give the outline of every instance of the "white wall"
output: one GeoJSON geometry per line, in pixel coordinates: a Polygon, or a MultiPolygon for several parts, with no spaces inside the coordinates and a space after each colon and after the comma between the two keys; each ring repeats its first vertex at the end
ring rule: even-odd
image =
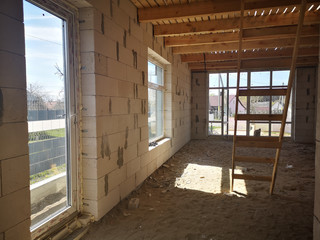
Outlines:
{"type": "Polygon", "coordinates": [[[85,8],[80,10],[80,33],[82,81],[83,123],[83,193],[84,211],[93,214],[97,221],[140,184],[165,161],[190,140],[191,90],[190,73],[186,64],[182,64],[179,56],[173,56],[170,50],[164,47],[162,38],[153,38],[153,25],[137,22],[137,8],[128,0],[113,1],[107,0],[92,0],[92,8],[85,8]],[[170,63],[170,71],[166,72],[167,78],[165,98],[166,124],[166,132],[171,138],[152,150],[148,147],[148,108],[147,104],[148,92],[147,66],[148,56],[148,46],[170,63]]]}
{"type": "Polygon", "coordinates": [[[21,239],[29,239],[30,215],[29,167],[28,150],[27,109],[26,106],[27,102],[26,97],[26,85],[24,49],[24,36],[22,4],[22,0],[1,0],[0,3],[0,102],[0,239],[10,240],[21,239]]]}
{"type": "MultiPolygon", "coordinates": [[[[317,82],[316,87],[317,85],[317,95],[316,120],[316,147],[315,166],[315,191],[314,212],[314,240],[320,240],[320,58],[319,59],[319,60],[317,82]]],[[[320,56],[320,52],[319,51],[319,56],[320,56]]]]}
{"type": "Polygon", "coordinates": [[[315,139],[315,120],[316,116],[315,113],[316,103],[315,101],[316,97],[316,93],[317,69],[314,67],[307,67],[303,68],[297,68],[296,72],[295,91],[295,106],[293,118],[294,118],[294,136],[293,138],[295,142],[304,143],[314,143],[315,139]]]}

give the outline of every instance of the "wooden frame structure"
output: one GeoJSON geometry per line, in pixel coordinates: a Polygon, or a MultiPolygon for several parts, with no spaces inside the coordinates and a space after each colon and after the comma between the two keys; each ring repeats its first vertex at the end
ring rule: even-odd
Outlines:
{"type": "Polygon", "coordinates": [[[277,170],[282,144],[288,109],[292,85],[294,80],[298,50],[306,6],[306,0],[302,0],[300,10],[298,26],[297,26],[294,46],[287,89],[280,89],[272,90],[274,89],[260,90],[239,90],[240,81],[242,44],[242,34],[243,6],[241,12],[241,19],[239,39],[239,43],[237,77],[236,111],[235,116],[235,127],[233,140],[232,163],[232,178],[231,191],[233,191],[234,185],[234,179],[254,180],[261,181],[271,181],[269,194],[273,193],[276,177],[277,170]],[[270,96],[284,95],[286,96],[284,109],[282,114],[278,114],[274,115],[270,114],[238,114],[238,108],[239,96],[262,96],[270,96]],[[281,121],[281,127],[279,137],[273,138],[275,137],[237,137],[237,120],[266,120],[281,121]],[[273,163],[273,169],[272,176],[263,176],[239,174],[235,174],[235,166],[236,162],[244,162],[242,161],[260,163],[273,163]],[[236,156],[236,150],[239,147],[270,148],[276,148],[276,154],[275,159],[262,158],[258,158],[251,156],[236,156]]]}
{"type": "MultiPolygon", "coordinates": [[[[154,36],[164,41],[166,47],[172,48],[173,53],[181,55],[181,61],[187,63],[191,71],[218,70],[237,70],[237,56],[241,8],[241,1],[233,0],[131,0],[138,9],[138,19],[141,24],[152,24],[154,36]]],[[[245,0],[243,15],[243,55],[242,68],[247,70],[258,69],[262,66],[268,68],[290,68],[295,40],[295,36],[299,20],[300,0],[245,0]]],[[[301,39],[299,46],[297,66],[316,66],[318,62],[320,11],[320,0],[306,0],[306,11],[301,34],[301,39]]]]}

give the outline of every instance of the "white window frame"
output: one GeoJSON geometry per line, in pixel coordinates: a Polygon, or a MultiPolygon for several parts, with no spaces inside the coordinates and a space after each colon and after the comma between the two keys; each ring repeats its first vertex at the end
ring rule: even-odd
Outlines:
{"type": "Polygon", "coordinates": [[[79,196],[80,182],[80,173],[78,170],[78,166],[80,166],[80,154],[78,150],[78,144],[80,139],[79,134],[78,118],[79,114],[79,105],[77,101],[79,97],[79,92],[77,91],[79,83],[79,62],[78,60],[80,55],[78,45],[79,34],[78,31],[78,13],[76,8],[61,0],[26,0],[30,3],[47,11],[64,20],[65,24],[64,38],[65,56],[65,91],[67,91],[65,102],[69,110],[66,114],[66,121],[69,135],[67,144],[69,160],[67,162],[67,189],[68,187],[67,198],[68,206],[49,218],[45,219],[31,228],[31,238],[34,239],[40,236],[47,236],[69,221],[77,215],[80,210],[81,197],[79,196]]]}
{"type": "MultiPolygon", "coordinates": [[[[266,88],[265,86],[251,86],[251,73],[256,72],[269,72],[270,76],[270,82],[268,87],[269,89],[273,89],[282,88],[282,86],[274,85],[273,84],[273,72],[280,71],[290,71],[287,69],[259,69],[261,70],[256,70],[246,71],[248,70],[240,71],[247,73],[247,86],[243,88],[253,89],[266,88]]],[[[208,135],[210,136],[233,136],[228,134],[224,135],[224,125],[223,120],[220,121],[208,121],[208,135]],[[209,125],[214,123],[220,123],[221,125],[221,134],[217,135],[209,134],[209,125]]],[[[225,87],[210,87],[209,81],[208,84],[208,91],[209,93],[211,89],[225,89],[229,91],[229,89],[236,89],[236,87],[230,87],[229,84],[229,74],[232,73],[236,73],[233,71],[213,71],[208,73],[209,75],[212,74],[227,74],[227,86],[225,87]]],[[[268,124],[269,131],[268,135],[272,137],[271,128],[272,124],[280,124],[281,126],[281,122],[265,121],[254,121],[254,123],[268,124]]],[[[288,136],[283,136],[286,138],[292,138],[294,133],[293,132],[293,126],[294,122],[293,115],[293,110],[292,109],[290,118],[291,118],[291,121],[286,121],[286,124],[290,124],[291,128],[291,136],[287,137],[288,136]]],[[[250,123],[253,123],[248,120],[246,120],[246,136],[249,136],[250,130],[250,123]]],[[[248,98],[247,103],[247,109],[250,109],[250,97],[246,97],[248,98]]],[[[271,115],[272,107],[272,99],[270,99],[269,108],[269,109],[271,115]]],[[[293,99],[293,95],[291,92],[291,108],[293,109],[294,108],[292,100],[293,99]]],[[[210,78],[208,75],[208,82],[210,78]]],[[[207,116],[209,120],[209,113],[207,116]]],[[[226,126],[229,128],[229,124],[226,126]]],[[[209,99],[208,98],[208,103],[209,103],[209,99]]]]}
{"type": "MultiPolygon", "coordinates": [[[[148,79],[148,91],[149,89],[149,88],[157,91],[161,91],[162,93],[162,107],[163,105],[162,114],[162,133],[161,135],[154,138],[149,138],[149,143],[154,142],[155,142],[164,138],[164,130],[165,128],[164,123],[165,119],[164,112],[165,105],[164,107],[165,101],[164,103],[165,87],[165,66],[158,61],[154,59],[149,56],[148,62],[152,63],[153,64],[162,69],[162,85],[153,83],[149,81],[149,77],[148,79]]],[[[148,121],[148,127],[149,125],[149,119],[148,121]]],[[[148,98],[149,100],[149,95],[148,98]]],[[[149,74],[147,75],[149,76],[149,74]]],[[[149,115],[149,112],[148,113],[149,115]]]]}

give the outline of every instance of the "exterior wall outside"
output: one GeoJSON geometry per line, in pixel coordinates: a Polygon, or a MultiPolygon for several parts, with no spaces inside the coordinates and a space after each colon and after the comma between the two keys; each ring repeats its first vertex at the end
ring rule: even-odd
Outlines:
{"type": "Polygon", "coordinates": [[[26,85],[25,62],[23,13],[22,8],[22,0],[2,0],[0,3],[0,102],[0,239],[10,240],[17,239],[30,239],[29,226],[30,228],[30,202],[29,179],[28,137],[26,85]]]}
{"type": "Polygon", "coordinates": [[[123,199],[186,143],[190,140],[191,98],[191,87],[190,72],[186,64],[182,64],[179,56],[174,56],[169,49],[164,47],[162,38],[153,38],[153,25],[137,22],[137,8],[128,0],[113,1],[107,0],[91,0],[92,7],[80,9],[80,33],[82,88],[83,148],[82,152],[83,160],[83,212],[92,213],[97,221],[122,199],[123,199]],[[148,47],[170,62],[169,70],[165,73],[167,77],[165,96],[165,133],[170,139],[163,140],[157,147],[149,148],[148,129],[148,82],[147,75],[148,47]]]}
{"type": "Polygon", "coordinates": [[[191,125],[191,129],[192,139],[205,139],[208,135],[208,119],[207,121],[208,115],[208,72],[198,72],[196,73],[192,73],[192,108],[191,125]]]}
{"type": "Polygon", "coordinates": [[[296,73],[295,99],[294,124],[294,141],[302,143],[314,143],[315,137],[315,123],[316,93],[316,87],[317,73],[316,68],[312,67],[308,68],[297,68],[296,73]]]}

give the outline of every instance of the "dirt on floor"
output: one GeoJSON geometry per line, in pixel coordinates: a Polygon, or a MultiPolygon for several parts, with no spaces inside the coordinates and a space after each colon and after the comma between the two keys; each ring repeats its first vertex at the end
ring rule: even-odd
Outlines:
{"type": "MultiPolygon", "coordinates": [[[[91,225],[89,231],[83,238],[84,240],[107,239],[123,240],[128,239],[153,239],[164,240],[175,239],[196,240],[200,239],[225,240],[262,240],[266,239],[275,240],[312,239],[314,186],[314,145],[307,145],[292,143],[284,143],[279,161],[277,178],[273,195],[269,195],[269,182],[235,180],[234,188],[235,192],[230,192],[231,176],[231,169],[232,141],[209,139],[207,140],[192,140],[186,145],[153,174],[135,191],[129,196],[123,200],[99,221],[91,225]],[[133,198],[138,198],[140,202],[139,209],[128,210],[128,201],[133,198]]],[[[246,174],[271,175],[272,165],[268,164],[250,164],[246,163],[239,166],[236,172],[246,174]]],[[[275,150],[265,149],[261,150],[243,149],[237,155],[256,156],[267,156],[274,157],[275,150]]]]}

